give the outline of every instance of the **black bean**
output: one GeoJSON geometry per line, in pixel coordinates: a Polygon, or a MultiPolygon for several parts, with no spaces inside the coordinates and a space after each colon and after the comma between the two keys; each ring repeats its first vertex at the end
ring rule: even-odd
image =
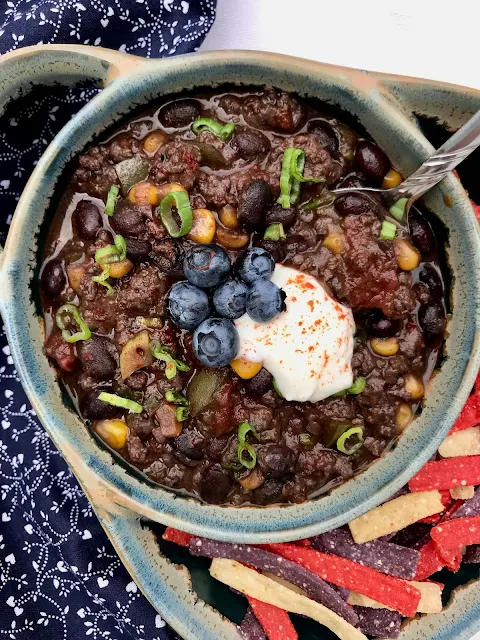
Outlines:
{"type": "Polygon", "coordinates": [[[397,320],[385,317],[381,311],[373,310],[367,317],[365,324],[368,334],[375,337],[382,338],[391,337],[397,334],[401,328],[401,324],[399,320],[397,320]]]}
{"type": "Polygon", "coordinates": [[[122,410],[98,399],[99,394],[104,391],[112,393],[112,389],[100,388],[96,388],[87,393],[83,398],[80,404],[80,410],[82,415],[85,419],[96,420],[113,418],[121,414],[122,410]]]}
{"type": "Polygon", "coordinates": [[[288,208],[284,208],[280,206],[282,205],[275,204],[267,211],[265,221],[266,225],[275,224],[281,223],[286,230],[291,227],[295,221],[297,216],[297,209],[294,207],[288,208]]]}
{"type": "Polygon", "coordinates": [[[127,237],[125,238],[127,249],[127,254],[128,258],[134,262],[140,261],[146,258],[151,251],[152,250],[152,246],[150,242],[146,240],[142,240],[135,238],[127,237]]]}
{"type": "Polygon", "coordinates": [[[279,480],[271,479],[264,482],[262,486],[252,492],[253,501],[260,504],[270,504],[281,501],[283,484],[279,480]]]}
{"type": "Polygon", "coordinates": [[[338,183],[337,188],[358,188],[367,187],[368,183],[366,179],[361,175],[357,173],[353,172],[346,176],[338,183]]]}
{"type": "Polygon", "coordinates": [[[210,460],[221,461],[223,452],[227,446],[230,436],[227,434],[223,434],[225,435],[216,438],[212,438],[208,441],[206,445],[205,452],[206,457],[210,460]]]}
{"type": "Polygon", "coordinates": [[[110,223],[115,232],[124,236],[137,236],[145,230],[145,217],[142,209],[126,202],[122,202],[118,204],[114,214],[110,219],[110,223]]]}
{"type": "Polygon", "coordinates": [[[188,458],[195,460],[201,460],[203,457],[203,451],[205,443],[204,438],[200,432],[195,429],[189,429],[183,431],[178,437],[174,439],[174,445],[176,449],[182,453],[188,458]]]}
{"type": "Polygon", "coordinates": [[[183,262],[185,255],[185,246],[180,242],[165,238],[154,243],[153,250],[151,256],[161,271],[167,274],[177,277],[183,277],[183,262]]]}
{"type": "Polygon", "coordinates": [[[59,260],[53,259],[48,262],[44,267],[41,277],[41,287],[43,292],[48,296],[53,298],[60,294],[66,285],[66,278],[62,264],[59,260]]]}
{"type": "Polygon", "coordinates": [[[230,142],[230,146],[235,150],[240,157],[245,158],[250,158],[261,155],[265,155],[270,149],[270,143],[267,137],[259,131],[252,129],[244,129],[242,130],[236,130],[230,142]]]}
{"type": "Polygon", "coordinates": [[[213,465],[206,470],[202,478],[200,492],[202,498],[207,502],[213,504],[219,504],[225,500],[231,488],[233,481],[231,476],[228,472],[224,470],[218,465],[213,465]]]}
{"type": "Polygon", "coordinates": [[[273,381],[273,376],[264,368],[262,368],[259,373],[249,380],[244,383],[244,387],[248,394],[258,396],[260,396],[266,393],[272,389],[273,381]]]}
{"type": "Polygon", "coordinates": [[[248,229],[254,229],[265,226],[265,218],[268,206],[271,202],[272,198],[272,193],[269,185],[266,181],[259,179],[255,179],[249,184],[241,195],[237,212],[238,219],[242,226],[248,229]]]}
{"type": "Polygon", "coordinates": [[[106,337],[96,335],[92,335],[89,340],[79,341],[77,348],[78,354],[82,364],[83,369],[87,376],[94,378],[96,380],[105,380],[113,378],[117,367],[115,354],[115,348],[112,342],[106,337]]]}
{"type": "Polygon", "coordinates": [[[429,264],[425,264],[420,272],[419,276],[419,280],[427,285],[430,293],[434,298],[440,299],[443,295],[443,287],[442,280],[438,272],[433,265],[429,264]]]}
{"type": "Polygon", "coordinates": [[[283,242],[279,241],[264,240],[262,239],[255,245],[264,249],[270,253],[273,257],[276,262],[282,262],[284,259],[286,254],[285,249],[285,245],[283,242]]]}
{"type": "Polygon", "coordinates": [[[266,472],[271,473],[274,475],[281,475],[289,470],[291,465],[292,457],[290,449],[288,447],[280,445],[268,445],[267,450],[263,456],[263,463],[262,470],[266,472]]]}
{"type": "Polygon", "coordinates": [[[146,372],[142,371],[136,371],[129,376],[125,381],[125,384],[129,387],[134,390],[142,390],[147,384],[148,380],[148,376],[146,372]]]}
{"type": "Polygon", "coordinates": [[[379,185],[391,167],[390,161],[384,152],[375,144],[365,140],[360,142],[357,147],[354,159],[354,165],[374,184],[379,185]]]}
{"type": "Polygon", "coordinates": [[[409,215],[409,230],[412,241],[414,245],[423,256],[430,254],[434,250],[435,246],[434,234],[430,225],[426,219],[419,215],[409,215]]]}
{"type": "Polygon", "coordinates": [[[446,319],[443,307],[440,303],[435,302],[435,303],[425,305],[421,305],[418,311],[418,321],[421,328],[427,341],[432,341],[443,334],[446,324],[446,319]]]}
{"type": "Polygon", "coordinates": [[[352,215],[360,215],[375,212],[376,208],[375,204],[368,196],[358,193],[347,193],[337,197],[334,203],[335,208],[338,213],[343,216],[352,215]]]}
{"type": "Polygon", "coordinates": [[[321,119],[309,121],[307,129],[309,132],[314,134],[319,138],[322,145],[329,153],[333,154],[339,151],[339,141],[334,128],[329,122],[321,119]]]}
{"type": "Polygon", "coordinates": [[[103,226],[101,213],[96,205],[92,201],[83,199],[78,202],[72,217],[73,223],[77,230],[80,237],[86,240],[92,240],[95,238],[98,231],[103,226]]]}
{"type": "Polygon", "coordinates": [[[201,105],[197,100],[191,99],[181,99],[163,106],[160,110],[159,115],[159,119],[162,125],[165,127],[179,128],[187,126],[200,116],[201,105]]]}

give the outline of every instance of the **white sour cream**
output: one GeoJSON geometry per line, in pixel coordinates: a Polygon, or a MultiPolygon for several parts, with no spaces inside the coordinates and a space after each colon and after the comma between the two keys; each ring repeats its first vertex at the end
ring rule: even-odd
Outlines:
{"type": "Polygon", "coordinates": [[[237,357],[252,362],[263,362],[263,366],[271,373],[281,394],[288,400],[317,402],[337,392],[348,388],[353,382],[351,363],[353,352],[355,327],[352,312],[332,298],[315,278],[297,270],[277,264],[271,280],[286,293],[286,310],[267,323],[255,322],[246,313],[235,322],[240,338],[240,349],[237,357]]]}

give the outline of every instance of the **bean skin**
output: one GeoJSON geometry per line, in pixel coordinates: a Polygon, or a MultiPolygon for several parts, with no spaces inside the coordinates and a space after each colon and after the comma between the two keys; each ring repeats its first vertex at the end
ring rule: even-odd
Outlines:
{"type": "Polygon", "coordinates": [[[59,260],[53,259],[46,264],[42,272],[41,279],[41,287],[43,292],[49,297],[53,298],[59,295],[63,290],[66,284],[66,277],[63,269],[62,264],[59,260]]]}

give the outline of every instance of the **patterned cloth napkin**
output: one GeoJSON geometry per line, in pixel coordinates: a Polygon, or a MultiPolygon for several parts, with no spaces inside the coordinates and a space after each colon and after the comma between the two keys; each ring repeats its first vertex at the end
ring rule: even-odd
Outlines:
{"type": "MultiPolygon", "coordinates": [[[[14,640],[78,640],[82,638],[102,639],[166,640],[177,637],[145,599],[122,565],[71,472],[37,419],[21,387],[2,328],[0,339],[0,636],[14,640]]],[[[214,21],[217,0],[0,0],[0,52],[42,43],[73,43],[99,45],[149,57],[160,57],[194,51],[198,48],[214,21]]],[[[0,121],[0,242],[4,242],[17,200],[37,160],[56,133],[97,92],[94,88],[38,89],[9,107],[0,121]]]]}

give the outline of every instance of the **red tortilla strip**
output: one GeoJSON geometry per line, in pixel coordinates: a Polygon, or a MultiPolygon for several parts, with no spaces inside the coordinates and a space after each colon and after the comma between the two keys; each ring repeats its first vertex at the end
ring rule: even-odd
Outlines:
{"type": "Polygon", "coordinates": [[[456,486],[476,485],[480,484],[480,455],[476,456],[465,456],[454,458],[448,458],[437,461],[429,462],[410,480],[409,485],[411,491],[414,492],[440,490],[448,490],[456,486]]]}
{"type": "Polygon", "coordinates": [[[300,539],[302,540],[292,541],[292,544],[303,547],[307,547],[308,548],[312,546],[311,540],[309,539],[300,539]]]}
{"type": "Polygon", "coordinates": [[[478,378],[477,378],[475,390],[469,397],[459,416],[451,429],[450,434],[458,432],[480,424],[480,393],[478,389],[478,378]]]}
{"type": "Polygon", "coordinates": [[[416,581],[422,581],[443,568],[445,563],[438,553],[436,545],[431,539],[420,550],[420,559],[415,578],[416,581]]]}
{"type": "Polygon", "coordinates": [[[347,559],[288,544],[270,544],[263,547],[283,557],[296,562],[325,580],[342,587],[358,592],[375,600],[407,617],[414,617],[421,595],[418,589],[409,585],[406,581],[386,575],[347,559]]]}
{"type": "Polygon", "coordinates": [[[174,528],[168,527],[165,531],[162,537],[166,541],[174,543],[180,546],[186,547],[188,548],[189,543],[194,537],[193,535],[183,532],[174,528]]]}
{"type": "Polygon", "coordinates": [[[432,539],[437,546],[440,556],[445,560],[449,567],[455,565],[456,559],[461,552],[462,547],[480,543],[480,516],[453,519],[447,522],[443,522],[432,529],[431,534],[432,539]]]}
{"type": "Polygon", "coordinates": [[[266,633],[268,640],[298,640],[298,635],[291,621],[287,612],[275,606],[255,599],[247,595],[248,601],[257,619],[266,633]]]}

